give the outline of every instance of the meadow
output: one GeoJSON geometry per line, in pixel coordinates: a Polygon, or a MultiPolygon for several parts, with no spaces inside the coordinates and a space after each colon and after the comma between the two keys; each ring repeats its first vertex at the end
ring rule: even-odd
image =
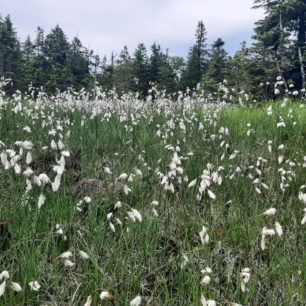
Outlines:
{"type": "Polygon", "coordinates": [[[183,305],[207,306],[220,305],[306,305],[306,107],[302,100],[291,101],[282,99],[249,106],[214,104],[200,97],[181,96],[175,102],[162,94],[154,100],[143,101],[131,94],[120,97],[97,91],[94,102],[86,92],[75,93],[71,91],[51,98],[42,93],[37,96],[18,93],[9,98],[0,93],[0,301],[0,305],[88,306],[101,305],[166,305],[170,306],[183,305]]]}

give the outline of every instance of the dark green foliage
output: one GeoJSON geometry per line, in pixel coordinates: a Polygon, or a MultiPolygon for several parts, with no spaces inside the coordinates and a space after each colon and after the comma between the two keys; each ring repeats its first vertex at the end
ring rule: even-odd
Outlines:
{"type": "Polygon", "coordinates": [[[92,55],[82,44],[78,38],[74,38],[70,44],[63,31],[58,25],[45,37],[43,28],[37,27],[37,34],[33,43],[28,35],[24,43],[20,45],[15,31],[9,16],[4,19],[0,18],[0,75],[12,79],[14,85],[10,90],[20,89],[25,91],[30,84],[36,88],[43,88],[50,93],[54,93],[57,89],[61,90],[65,90],[69,87],[75,87],[77,90],[83,87],[88,88],[92,83],[92,77],[90,73],[91,62],[89,56],[92,55]]]}
{"type": "Polygon", "coordinates": [[[134,72],[132,59],[129,53],[127,46],[124,46],[123,50],[122,50],[116,63],[116,68],[114,72],[114,83],[117,90],[120,94],[122,94],[128,92],[134,86],[135,82],[134,77],[135,79],[135,72],[134,72]]]}
{"type": "Polygon", "coordinates": [[[38,87],[40,88],[45,86],[47,79],[47,70],[48,64],[46,59],[44,55],[44,45],[45,41],[44,30],[38,26],[37,31],[37,35],[35,40],[34,45],[35,56],[33,57],[33,61],[28,64],[33,67],[34,74],[30,77],[34,87],[38,87]]]}
{"type": "Polygon", "coordinates": [[[33,77],[36,72],[34,68],[35,51],[34,50],[35,47],[31,40],[29,36],[28,36],[26,40],[22,46],[22,51],[21,72],[21,77],[23,81],[22,84],[22,90],[26,90],[28,85],[33,82],[33,77]]]}
{"type": "Polygon", "coordinates": [[[105,56],[103,59],[100,66],[101,72],[98,76],[98,83],[104,87],[104,89],[109,90],[111,90],[114,86],[114,81],[115,67],[114,69],[115,61],[115,56],[113,52],[111,55],[111,59],[110,64],[107,63],[107,59],[105,56]]]}
{"type": "Polygon", "coordinates": [[[306,2],[303,0],[279,0],[275,1],[261,0],[255,0],[255,7],[263,7],[266,13],[264,20],[257,21],[255,29],[255,38],[270,54],[272,61],[274,61],[278,74],[282,76],[286,79],[290,79],[296,84],[297,88],[305,88],[305,81],[304,64],[306,36],[306,2]]]}
{"type": "Polygon", "coordinates": [[[167,89],[169,93],[175,91],[176,84],[175,81],[175,77],[176,75],[171,65],[170,59],[168,53],[163,53],[160,46],[155,43],[151,46],[151,54],[149,67],[150,81],[154,83],[159,89],[167,89]]]}
{"type": "Polygon", "coordinates": [[[207,36],[206,38],[207,33],[203,22],[199,21],[197,26],[196,35],[196,42],[194,46],[190,48],[186,68],[183,73],[182,78],[181,84],[182,88],[188,87],[191,89],[195,88],[201,81],[203,76],[207,71],[208,61],[208,52],[206,44],[207,36]]]}
{"type": "Polygon", "coordinates": [[[216,98],[220,97],[219,85],[225,80],[233,93],[247,93],[252,101],[275,97],[273,84],[278,76],[282,78],[284,89],[288,89],[289,84],[295,84],[296,89],[306,88],[306,81],[304,64],[306,53],[306,2],[302,0],[254,0],[254,8],[262,7],[265,12],[264,18],[255,23],[254,44],[248,48],[244,42],[241,48],[232,56],[228,56],[224,48],[224,42],[220,37],[213,43],[210,50],[207,46],[207,32],[203,22],[199,21],[196,29],[194,45],[190,48],[187,59],[169,56],[168,51],[164,52],[158,43],[154,43],[148,52],[144,43],[140,43],[131,55],[125,46],[119,55],[113,52],[108,59],[105,55],[102,60],[91,50],[85,48],[79,38],[75,38],[70,42],[58,24],[46,36],[44,30],[38,26],[36,38],[32,41],[28,36],[24,43],[19,43],[17,36],[9,16],[0,19],[0,76],[13,79],[13,86],[8,87],[8,92],[12,93],[17,89],[26,90],[30,84],[35,88],[43,89],[48,93],[53,93],[58,90],[63,91],[71,87],[77,90],[86,89],[91,89],[97,84],[101,85],[105,90],[115,90],[119,95],[129,92],[137,93],[144,99],[150,92],[154,101],[154,91],[149,91],[152,87],[170,94],[178,91],[195,90],[198,86],[211,96],[216,98]]]}
{"type": "Polygon", "coordinates": [[[207,74],[205,76],[203,80],[203,86],[205,89],[214,90],[218,85],[220,83],[225,79],[226,71],[228,63],[228,56],[226,52],[223,47],[224,47],[224,41],[220,38],[218,38],[212,45],[212,49],[211,51],[207,74]]]}
{"type": "Polygon", "coordinates": [[[0,15],[0,75],[13,80],[14,89],[18,88],[20,84],[20,65],[21,57],[20,48],[20,44],[17,38],[17,36],[10,18],[10,16],[6,16],[3,20],[0,15]]]}
{"type": "Polygon", "coordinates": [[[139,44],[135,51],[134,56],[133,63],[132,63],[135,75],[135,82],[136,86],[135,89],[140,92],[143,96],[146,96],[149,88],[149,80],[150,82],[149,73],[149,63],[147,55],[147,51],[145,45],[141,43],[142,44],[139,44]]]}
{"type": "MultiPolygon", "coordinates": [[[[87,88],[90,84],[91,79],[88,62],[88,50],[84,47],[79,39],[76,36],[71,43],[70,47],[67,53],[68,54],[67,65],[72,75],[71,78],[71,84],[78,89],[87,88]]],[[[99,61],[97,57],[97,62],[99,61]]]]}

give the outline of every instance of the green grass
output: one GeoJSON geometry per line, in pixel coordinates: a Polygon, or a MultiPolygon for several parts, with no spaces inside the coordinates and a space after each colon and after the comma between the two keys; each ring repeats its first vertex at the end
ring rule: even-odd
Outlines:
{"type": "Polygon", "coordinates": [[[306,150],[306,109],[294,103],[282,108],[279,103],[273,103],[273,116],[268,116],[266,110],[269,104],[251,108],[230,108],[218,111],[215,119],[212,111],[195,110],[189,113],[178,110],[160,116],[153,110],[140,113],[134,126],[130,117],[122,123],[115,111],[108,122],[99,115],[92,119],[86,113],[50,107],[33,111],[14,114],[7,105],[0,113],[0,139],[9,148],[16,148],[14,142],[18,140],[30,140],[34,142],[33,159],[38,159],[42,155],[41,147],[50,145],[53,136],[48,135],[48,131],[57,126],[57,119],[63,128],[63,141],[71,153],[81,149],[81,172],[76,175],[68,169],[63,175],[61,188],[54,194],[49,186],[45,187],[46,204],[40,209],[36,208],[38,197],[42,190],[36,186],[29,194],[29,201],[25,206],[21,201],[26,187],[24,178],[14,174],[14,170],[4,171],[0,165],[0,220],[11,220],[11,224],[1,226],[0,270],[9,270],[10,276],[5,294],[0,299],[0,305],[84,305],[88,294],[93,296],[93,305],[112,305],[106,301],[99,301],[99,295],[103,289],[113,294],[115,306],[126,305],[138,294],[151,301],[149,305],[200,305],[201,293],[223,305],[232,301],[244,305],[305,305],[306,289],[306,225],[301,225],[304,205],[298,199],[299,188],[306,183],[306,168],[302,166],[306,150]],[[174,153],[164,148],[166,144],[180,147],[179,156],[186,156],[189,151],[195,154],[182,162],[182,167],[189,180],[181,184],[175,183],[175,194],[165,192],[155,172],[157,168],[165,175],[174,153]],[[222,184],[210,187],[217,197],[215,201],[206,196],[200,201],[196,200],[197,188],[187,188],[189,182],[200,176],[208,163],[224,167],[222,184]],[[110,184],[97,195],[85,194],[93,198],[86,212],[77,212],[76,203],[85,195],[77,192],[76,183],[82,178],[97,178],[110,184]],[[127,207],[118,210],[115,215],[123,222],[122,226],[117,225],[115,234],[109,228],[107,216],[118,200],[142,213],[143,221],[133,223],[125,218],[127,207]],[[144,175],[127,184],[133,191],[128,195],[122,194],[112,187],[117,177],[123,172],[131,174],[134,168],[140,169],[144,175]],[[258,167],[262,172],[261,180],[270,188],[257,194],[248,174],[258,177],[248,166],[256,166],[259,156],[268,161],[258,167]],[[284,236],[267,237],[267,250],[260,250],[261,231],[264,226],[273,227],[276,220],[283,226],[284,236]],[[246,267],[251,268],[251,278],[247,286],[248,292],[243,293],[240,288],[240,271],[246,267]],[[65,268],[58,258],[60,254],[69,250],[73,253],[74,269],[65,268]],[[278,168],[295,173],[284,192],[280,190],[281,177],[278,168]],[[210,284],[202,288],[200,284],[202,276],[200,270],[208,266],[212,269],[210,284]],[[198,234],[204,224],[211,239],[207,245],[202,246],[198,234]],[[8,289],[10,281],[19,282],[23,289],[19,294],[8,289]],[[42,285],[39,292],[29,291],[28,282],[36,280],[42,285]],[[278,209],[275,217],[265,217],[260,214],[270,207],[278,209]],[[67,237],[66,241],[55,233],[55,224],[60,224],[67,237]],[[153,216],[151,203],[154,199],[159,201],[158,217],[153,216]],[[285,144],[283,164],[278,165],[279,147],[285,144]],[[78,258],[78,250],[86,251],[91,258],[85,261],[78,258]],[[219,127],[227,127],[230,135],[219,138],[219,127]],[[284,118],[286,128],[275,128],[280,116],[284,118]],[[111,168],[114,176],[107,176],[103,171],[104,165],[111,168]],[[164,141],[156,136],[158,123],[164,136],[164,141]],[[182,269],[183,253],[190,261],[182,269]],[[234,150],[240,151],[236,158],[228,160],[234,150]],[[255,131],[247,136],[248,122],[255,131]],[[27,125],[33,131],[29,134],[21,129],[27,125]],[[224,139],[230,148],[219,148],[224,139]],[[272,154],[268,150],[268,140],[272,140],[272,154]],[[84,127],[80,126],[82,115],[86,117],[84,127]],[[295,161],[295,166],[290,166],[285,160],[295,161]],[[288,109],[292,108],[292,118],[288,117],[288,109]],[[241,171],[230,178],[239,166],[241,171]],[[203,123],[204,129],[199,130],[199,122],[203,123]],[[172,118],[174,126],[167,125],[172,118]],[[179,122],[184,123],[185,130],[180,126],[179,122]],[[52,120],[47,118],[53,112],[52,120]]]}

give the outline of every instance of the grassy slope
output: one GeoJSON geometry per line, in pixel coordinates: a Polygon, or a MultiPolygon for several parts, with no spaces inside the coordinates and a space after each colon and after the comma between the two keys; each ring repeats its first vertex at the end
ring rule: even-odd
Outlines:
{"type": "MultiPolygon", "coordinates": [[[[293,119],[288,118],[288,107],[283,108],[274,103],[272,117],[267,116],[266,107],[253,109],[232,109],[223,111],[216,121],[215,127],[208,124],[206,116],[199,112],[194,116],[204,123],[204,130],[198,131],[198,123],[193,119],[186,123],[186,135],[177,127],[173,130],[174,134],[167,139],[166,143],[175,145],[180,140],[181,155],[191,151],[195,154],[188,160],[181,162],[190,181],[200,175],[208,162],[224,168],[222,185],[211,188],[218,198],[214,201],[208,198],[199,203],[195,199],[196,189],[187,189],[188,182],[177,188],[177,194],[164,193],[154,172],[160,158],[160,170],[165,173],[172,156],[156,136],[156,124],[164,124],[167,119],[161,116],[152,116],[151,120],[141,119],[132,132],[125,131],[124,124],[113,117],[107,122],[96,119],[86,121],[85,127],[80,127],[81,114],[57,114],[58,117],[71,117],[74,123],[68,145],[72,150],[81,149],[82,161],[82,177],[105,178],[100,165],[110,165],[116,177],[123,172],[131,173],[136,166],[143,172],[143,178],[128,184],[133,192],[127,196],[121,195],[110,189],[105,191],[91,203],[87,215],[75,210],[79,197],[76,193],[70,173],[66,173],[60,191],[55,194],[48,190],[44,193],[48,199],[41,210],[37,209],[38,188],[32,191],[29,206],[21,206],[21,198],[25,188],[24,179],[16,177],[13,173],[0,171],[0,220],[13,220],[8,229],[12,236],[7,247],[3,247],[0,256],[0,268],[8,270],[13,281],[20,282],[24,290],[17,295],[8,290],[0,300],[2,305],[84,305],[87,295],[93,295],[93,305],[98,305],[101,290],[108,290],[114,296],[116,305],[126,305],[137,294],[153,298],[155,305],[199,305],[201,291],[208,297],[224,303],[228,301],[249,305],[306,305],[306,276],[305,227],[300,225],[303,214],[303,206],[298,199],[299,187],[306,182],[306,169],[301,167],[302,160],[306,153],[306,110],[292,104],[293,119]],[[124,220],[125,212],[118,213],[124,223],[121,230],[117,225],[115,234],[110,231],[106,216],[118,200],[139,210],[143,216],[143,222],[132,223],[124,220]],[[249,165],[255,165],[259,156],[268,160],[263,169],[263,181],[270,187],[261,194],[256,193],[250,179],[242,174],[229,179],[229,175],[239,166],[243,169],[249,165]],[[277,168],[290,169],[288,164],[278,165],[278,148],[279,144],[285,144],[284,157],[296,162],[294,169],[296,175],[284,193],[280,192],[280,175],[277,168]],[[283,238],[275,237],[268,238],[267,250],[260,251],[260,234],[264,225],[272,226],[276,219],[282,224],[284,232],[283,238]],[[216,134],[221,126],[228,128],[230,135],[225,139],[230,145],[230,151],[222,162],[220,158],[224,150],[219,148],[221,139],[211,139],[209,135],[216,134]],[[76,268],[67,271],[57,258],[61,253],[68,250],[73,251],[76,268]],[[248,293],[241,293],[239,272],[245,267],[252,269],[248,293]],[[200,270],[207,266],[212,267],[211,283],[203,289],[199,286],[201,278],[200,270]],[[206,224],[210,238],[209,245],[201,246],[198,234],[202,226],[206,224]],[[42,287],[39,293],[28,291],[27,282],[38,279],[42,287]],[[265,218],[259,214],[271,207],[277,208],[276,218],[265,218]],[[68,238],[66,242],[55,234],[56,223],[61,224],[68,238]],[[152,216],[150,203],[154,200],[159,201],[158,218],[152,216]],[[77,256],[77,250],[85,250],[92,259],[82,262],[77,256]],[[286,128],[277,129],[276,125],[281,114],[286,122],[286,128]],[[182,254],[187,254],[189,261],[185,268],[181,269],[182,254]],[[247,123],[251,123],[256,132],[247,137],[247,123]],[[234,149],[241,153],[234,160],[227,160],[234,149]],[[267,140],[273,140],[272,155],[268,152],[267,140]],[[141,154],[151,170],[137,157],[141,154]],[[233,204],[224,205],[231,199],[233,204]]],[[[0,139],[9,147],[17,140],[32,140],[37,146],[48,145],[53,137],[47,135],[48,128],[40,128],[42,119],[29,120],[27,116],[15,115],[8,111],[0,121],[0,139]],[[33,130],[30,135],[21,130],[26,124],[33,130]]]]}

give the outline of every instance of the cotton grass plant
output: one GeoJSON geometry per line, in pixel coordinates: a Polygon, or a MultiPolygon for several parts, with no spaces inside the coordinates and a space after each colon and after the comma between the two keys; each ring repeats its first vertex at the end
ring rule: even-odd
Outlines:
{"type": "Polygon", "coordinates": [[[238,95],[221,84],[222,98],[215,102],[200,92],[189,95],[179,92],[175,100],[163,92],[157,93],[154,99],[141,100],[131,92],[120,97],[114,92],[105,93],[97,86],[94,101],[91,93],[69,91],[50,97],[43,93],[17,93],[10,98],[0,93],[0,249],[0,305],[7,305],[230,305],[304,305],[306,293],[305,239],[306,209],[306,111],[303,92],[287,92],[279,101],[261,105],[250,101],[246,93],[240,93],[242,108],[230,103],[238,95]],[[79,181],[87,182],[87,187],[80,187],[79,181]],[[78,161],[75,152],[81,152],[78,161]]]}

